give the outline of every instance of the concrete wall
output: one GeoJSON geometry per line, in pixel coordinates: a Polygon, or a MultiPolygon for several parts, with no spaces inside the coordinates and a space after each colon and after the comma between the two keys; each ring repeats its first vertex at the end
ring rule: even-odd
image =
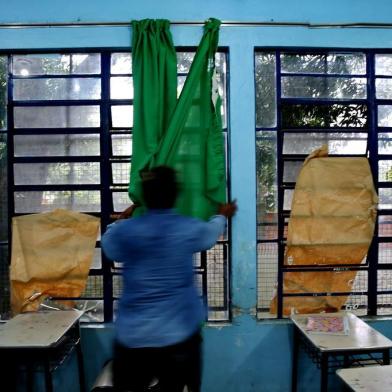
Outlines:
{"type": "MultiPolygon", "coordinates": [[[[204,331],[205,348],[204,392],[288,391],[290,386],[292,326],[286,321],[257,322],[253,316],[256,303],[256,223],[254,77],[253,59],[254,47],[322,47],[345,48],[392,48],[392,29],[310,29],[299,27],[221,27],[220,46],[228,47],[229,57],[230,88],[229,117],[231,184],[232,196],[238,200],[239,210],[233,222],[232,243],[232,302],[235,316],[230,326],[206,327],[204,331]]],[[[151,0],[135,1],[117,0],[17,1],[1,0],[0,23],[19,22],[127,21],[144,18],[167,18],[173,21],[202,21],[211,16],[225,21],[261,21],[327,23],[392,22],[392,5],[391,1],[347,0],[274,0],[235,0],[217,1],[211,0],[165,1],[151,0]]],[[[85,27],[81,28],[40,28],[0,30],[0,49],[91,48],[111,47],[116,48],[130,47],[132,30],[128,27],[85,27]]],[[[104,362],[111,354],[112,326],[83,327],[83,341],[87,379],[90,386],[104,362]]],[[[173,26],[172,30],[175,46],[196,46],[200,39],[203,28],[192,26],[173,26]]],[[[56,374],[56,391],[78,391],[73,359],[56,374]]],[[[302,362],[302,392],[317,390],[314,367],[307,362],[302,362]]],[[[392,335],[391,322],[379,321],[373,325],[388,335],[392,335]]]]}

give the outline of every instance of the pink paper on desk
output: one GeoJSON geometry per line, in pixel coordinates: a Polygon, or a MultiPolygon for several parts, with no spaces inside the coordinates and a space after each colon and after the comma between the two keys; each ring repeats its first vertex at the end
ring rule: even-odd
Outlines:
{"type": "Polygon", "coordinates": [[[346,317],[342,316],[309,316],[307,321],[306,330],[307,332],[316,333],[321,333],[343,335],[348,335],[348,323],[346,317]]]}

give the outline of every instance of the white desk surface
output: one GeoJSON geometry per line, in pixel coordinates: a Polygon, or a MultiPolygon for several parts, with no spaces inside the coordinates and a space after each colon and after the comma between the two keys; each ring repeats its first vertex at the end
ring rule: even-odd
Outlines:
{"type": "Polygon", "coordinates": [[[82,315],[82,312],[75,310],[67,310],[65,311],[44,311],[28,313],[23,313],[18,315],[2,325],[0,323],[0,348],[47,348],[57,343],[82,315]]]}
{"type": "Polygon", "coordinates": [[[291,316],[291,319],[294,323],[310,341],[313,345],[323,352],[369,349],[379,349],[392,348],[392,341],[377,331],[353,314],[349,312],[341,312],[337,313],[326,313],[318,314],[316,315],[331,316],[343,315],[347,316],[349,325],[349,335],[343,335],[321,334],[306,332],[307,317],[311,316],[315,316],[315,314],[309,314],[295,315],[291,316]]]}
{"type": "Polygon", "coordinates": [[[337,370],[337,375],[355,392],[381,392],[392,391],[392,365],[387,365],[383,366],[377,365],[379,366],[373,366],[344,369],[337,370]]]}

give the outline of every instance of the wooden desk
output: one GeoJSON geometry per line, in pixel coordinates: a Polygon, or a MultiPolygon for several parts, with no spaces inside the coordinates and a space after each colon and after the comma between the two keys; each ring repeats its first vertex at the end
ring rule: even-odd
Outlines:
{"type": "Polygon", "coordinates": [[[381,392],[392,391],[392,365],[388,365],[386,366],[372,366],[338,370],[337,374],[350,389],[355,392],[381,392]]]}
{"type": "MultiPolygon", "coordinates": [[[[28,390],[32,391],[33,379],[33,369],[38,363],[42,363],[44,368],[46,391],[53,392],[52,373],[70,352],[75,348],[77,353],[78,363],[80,391],[84,391],[84,380],[83,361],[80,341],[79,320],[83,313],[75,310],[68,310],[66,311],[48,311],[20,314],[15,317],[4,324],[0,326],[0,356],[7,361],[8,367],[25,364],[28,376],[27,385],[28,390]]],[[[10,377],[6,373],[2,380],[6,380],[10,377]]]]}
{"type": "Polygon", "coordinates": [[[307,318],[313,315],[293,315],[291,318],[294,324],[294,336],[292,378],[292,392],[297,391],[298,362],[299,350],[301,343],[305,350],[320,369],[321,373],[320,386],[320,391],[325,392],[328,390],[328,375],[331,368],[342,368],[351,366],[358,363],[375,359],[372,354],[381,354],[380,362],[385,365],[390,365],[390,355],[389,351],[392,346],[392,341],[381,334],[353,314],[343,313],[335,313],[323,314],[323,316],[331,316],[344,315],[348,318],[349,328],[349,335],[336,335],[308,333],[306,329],[307,318]]]}

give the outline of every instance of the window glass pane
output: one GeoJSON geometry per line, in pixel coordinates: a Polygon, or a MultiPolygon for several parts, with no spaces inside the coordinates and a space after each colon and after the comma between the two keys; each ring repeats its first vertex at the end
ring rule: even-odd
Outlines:
{"type": "Polygon", "coordinates": [[[383,127],[391,127],[392,125],[392,106],[390,105],[379,105],[378,108],[378,126],[383,127]]]}
{"type": "Polygon", "coordinates": [[[125,192],[114,192],[112,193],[113,201],[114,212],[121,212],[128,208],[132,203],[127,192],[123,191],[125,192]]]}
{"type": "Polygon", "coordinates": [[[256,127],[272,127],[276,126],[276,116],[277,118],[276,109],[276,56],[272,53],[257,53],[255,57],[255,71],[256,105],[256,127]]]}
{"type": "Polygon", "coordinates": [[[100,138],[99,134],[56,134],[48,135],[45,134],[41,135],[14,135],[14,156],[18,157],[31,156],[29,157],[46,156],[100,156],[100,138]]]}
{"type": "Polygon", "coordinates": [[[193,257],[193,266],[196,268],[201,268],[201,254],[200,252],[198,253],[194,253],[192,259],[193,257]]]}
{"type": "Polygon", "coordinates": [[[101,74],[101,54],[71,54],[71,74],[101,74]]]}
{"type": "Polygon", "coordinates": [[[70,55],[52,54],[35,54],[33,55],[12,55],[12,74],[19,76],[24,76],[48,74],[70,74],[70,55]]]}
{"type": "Polygon", "coordinates": [[[32,55],[12,55],[12,71],[14,75],[21,76],[39,75],[62,74],[99,74],[101,69],[100,58],[100,54],[36,54],[32,55]]]}
{"type": "Polygon", "coordinates": [[[190,69],[190,67],[193,61],[195,54],[194,52],[177,52],[177,72],[180,73],[188,73],[190,69]]]}
{"type": "Polygon", "coordinates": [[[178,76],[177,79],[177,97],[178,99],[182,91],[186,80],[186,76],[178,76]]]}
{"type": "Polygon", "coordinates": [[[22,191],[14,193],[15,211],[17,213],[35,213],[52,211],[57,208],[60,208],[83,212],[100,212],[100,191],[22,191]]]}
{"type": "Polygon", "coordinates": [[[294,190],[295,189],[288,189],[284,191],[284,200],[283,209],[286,210],[291,210],[292,198],[293,198],[294,190]]]}
{"type": "Polygon", "coordinates": [[[303,165],[303,161],[286,161],[284,162],[284,166],[283,181],[286,182],[296,182],[299,173],[303,165]]]}
{"type": "Polygon", "coordinates": [[[330,77],[326,78],[322,77],[309,77],[287,76],[281,78],[282,84],[282,96],[289,98],[319,98],[342,99],[357,99],[366,98],[366,78],[340,78],[330,77]]]}
{"type": "Polygon", "coordinates": [[[366,58],[364,53],[340,53],[318,54],[295,54],[285,53],[281,55],[281,64],[282,72],[291,73],[309,73],[332,74],[366,74],[366,58]]]}
{"type": "Polygon", "coordinates": [[[208,313],[208,321],[214,322],[215,321],[228,321],[229,319],[229,313],[226,307],[226,310],[221,311],[209,310],[208,313]]]}
{"type": "Polygon", "coordinates": [[[277,239],[278,235],[278,229],[277,214],[269,214],[271,215],[266,215],[265,219],[262,221],[257,223],[257,239],[260,240],[272,240],[277,239]]]}
{"type": "MultiPolygon", "coordinates": [[[[227,117],[226,76],[226,53],[217,52],[215,56],[215,72],[213,83],[213,88],[217,87],[216,88],[222,101],[221,109],[222,123],[223,128],[227,128],[227,117]]],[[[184,73],[188,73],[190,69],[190,66],[193,60],[195,53],[191,52],[178,52],[177,55],[177,72],[182,75],[177,77],[177,97],[179,97],[183,89],[187,76],[183,75],[184,73]]]]}
{"type": "Polygon", "coordinates": [[[116,184],[128,184],[129,182],[130,168],[130,163],[128,162],[118,162],[116,163],[112,163],[112,173],[113,183],[116,184]]]}
{"type": "Polygon", "coordinates": [[[196,274],[195,272],[193,277],[194,281],[194,285],[200,298],[203,294],[203,277],[200,271],[196,271],[196,274]]]}
{"type": "Polygon", "coordinates": [[[377,295],[377,315],[383,315],[383,316],[392,314],[392,294],[385,294],[381,295],[377,295]]]}
{"type": "Polygon", "coordinates": [[[363,316],[367,315],[368,300],[366,295],[350,295],[347,299],[344,308],[344,310],[349,311],[358,316],[363,316]]]}
{"type": "Polygon", "coordinates": [[[287,128],[304,127],[314,128],[321,127],[325,128],[334,127],[351,127],[364,128],[367,124],[367,109],[366,105],[348,104],[338,104],[328,105],[322,104],[318,105],[282,104],[282,126],[287,128]]]}
{"type": "MultiPolygon", "coordinates": [[[[378,263],[383,264],[392,264],[392,243],[379,243],[378,250],[378,263]]],[[[388,233],[389,231],[389,227],[390,223],[389,222],[384,224],[388,227],[388,233]]],[[[388,219],[392,217],[390,215],[388,219]]],[[[382,230],[384,231],[384,227],[382,230]]]]}
{"type": "Polygon", "coordinates": [[[49,185],[72,184],[100,184],[100,166],[99,162],[78,162],[74,163],[66,162],[59,162],[57,163],[27,163],[29,164],[20,163],[14,164],[14,173],[15,185],[49,185]]]}
{"type": "Polygon", "coordinates": [[[113,297],[116,298],[120,298],[122,294],[123,290],[123,280],[121,275],[113,275],[112,279],[113,285],[113,297]]]}
{"type": "Polygon", "coordinates": [[[80,297],[82,298],[95,297],[103,297],[103,276],[97,275],[93,275],[95,276],[88,276],[86,286],[84,291],[81,295],[80,297]]]}
{"type": "Polygon", "coordinates": [[[95,248],[93,258],[90,269],[101,269],[102,267],[102,256],[101,249],[99,248],[95,248]]]}
{"type": "Polygon", "coordinates": [[[207,296],[208,306],[212,307],[225,309],[225,304],[228,300],[227,295],[228,291],[227,280],[225,277],[228,273],[228,264],[227,260],[228,254],[227,244],[216,244],[214,247],[207,251],[207,296]]]}
{"type": "Polygon", "coordinates": [[[298,154],[307,155],[324,144],[328,145],[329,154],[343,155],[344,154],[355,154],[362,155],[366,153],[367,143],[367,133],[307,133],[287,132],[284,134],[283,151],[284,154],[298,154]]]}
{"type": "Polygon", "coordinates": [[[111,107],[112,121],[112,126],[115,127],[119,128],[124,127],[132,127],[133,125],[133,106],[129,105],[117,105],[111,107]]]}
{"type": "Polygon", "coordinates": [[[115,134],[111,136],[112,140],[112,155],[115,156],[131,156],[132,154],[132,135],[128,134],[115,134]]]}
{"type": "Polygon", "coordinates": [[[38,107],[15,107],[14,112],[15,128],[56,128],[79,127],[100,127],[100,115],[99,106],[40,106],[38,107]]]}
{"type": "Polygon", "coordinates": [[[260,243],[256,246],[258,247],[257,268],[258,273],[257,274],[258,279],[257,284],[258,291],[257,292],[257,301],[259,312],[258,316],[264,318],[272,318],[277,317],[269,312],[270,304],[276,290],[276,286],[278,271],[278,245],[275,243],[260,243]]]}
{"type": "Polygon", "coordinates": [[[392,54],[376,54],[375,57],[375,70],[376,75],[392,75],[392,54]]]}
{"type": "Polygon", "coordinates": [[[379,270],[377,276],[377,287],[378,291],[388,291],[392,290],[392,271],[390,270],[379,270]]]}
{"type": "Polygon", "coordinates": [[[376,98],[381,99],[392,99],[392,79],[378,78],[376,80],[376,98]]]}
{"type": "Polygon", "coordinates": [[[386,182],[391,182],[392,180],[392,161],[390,160],[381,160],[380,159],[378,168],[379,176],[379,181],[386,182]]]}
{"type": "Polygon", "coordinates": [[[277,204],[277,194],[278,190],[277,181],[277,137],[276,132],[270,131],[257,132],[256,147],[257,202],[257,221],[259,226],[258,231],[258,239],[266,238],[270,238],[272,234],[276,230],[278,205],[277,204]]]}
{"type": "Polygon", "coordinates": [[[131,74],[132,72],[132,60],[131,53],[113,53],[111,56],[111,74],[131,74]]]}
{"type": "Polygon", "coordinates": [[[392,154],[392,133],[379,133],[378,136],[378,153],[381,154],[392,154]]]}
{"type": "MultiPolygon", "coordinates": [[[[392,237],[392,215],[379,215],[378,220],[378,236],[381,237],[392,237]]],[[[392,258],[388,260],[390,261],[388,262],[392,263],[392,258]]],[[[380,248],[379,251],[380,253],[380,248]]]]}
{"type": "MultiPolygon", "coordinates": [[[[8,238],[8,193],[7,162],[7,135],[4,133],[0,133],[0,196],[0,241],[6,241],[8,238]]],[[[1,275],[0,280],[1,282],[1,275]]],[[[1,271],[1,265],[0,268],[1,271]]]]}
{"type": "Polygon", "coordinates": [[[131,77],[111,77],[110,82],[110,98],[113,99],[133,99],[134,95],[133,94],[134,90],[133,89],[133,78],[131,77]]]}
{"type": "MultiPolygon", "coordinates": [[[[379,237],[387,237],[391,236],[392,238],[392,215],[379,215],[378,220],[379,227],[378,228],[379,234],[378,232],[379,237]]],[[[391,264],[392,263],[392,259],[390,259],[391,264]]],[[[390,245],[392,246],[392,242],[390,245]]]]}
{"type": "Polygon", "coordinates": [[[227,89],[226,82],[226,77],[227,73],[226,68],[226,53],[216,53],[215,58],[215,71],[216,69],[215,77],[215,81],[216,85],[213,84],[213,88],[216,87],[221,98],[221,108],[222,124],[223,128],[227,128],[227,98],[226,93],[227,89]]]}
{"type": "Polygon", "coordinates": [[[101,99],[101,80],[98,78],[74,78],[70,79],[54,78],[48,79],[15,79],[13,92],[15,100],[68,100],[91,99],[101,99]]]}
{"type": "Polygon", "coordinates": [[[392,188],[379,188],[379,203],[378,208],[382,210],[385,209],[392,209],[392,188]]]}
{"type": "Polygon", "coordinates": [[[0,56],[0,129],[7,129],[7,92],[8,72],[8,56],[0,56]]]}
{"type": "Polygon", "coordinates": [[[289,218],[287,217],[285,217],[284,222],[284,230],[283,235],[284,239],[287,239],[288,226],[289,222],[289,218]]]}

